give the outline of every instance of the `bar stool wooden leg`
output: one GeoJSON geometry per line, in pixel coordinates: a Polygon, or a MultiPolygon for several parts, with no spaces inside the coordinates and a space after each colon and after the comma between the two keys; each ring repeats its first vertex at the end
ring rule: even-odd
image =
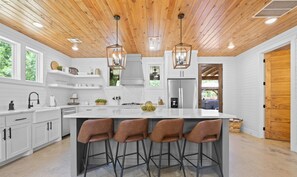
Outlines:
{"type": "Polygon", "coordinates": [[[212,142],[212,143],[214,147],[215,153],[217,157],[218,164],[220,171],[222,177],[224,177],[221,166],[221,162],[219,157],[217,151],[216,147],[215,142],[212,142]]]}
{"type": "Polygon", "coordinates": [[[84,167],[84,177],[86,177],[87,169],[88,165],[89,151],[90,147],[90,143],[87,143],[87,149],[85,162],[84,167]]]}
{"type": "Polygon", "coordinates": [[[114,160],[111,147],[110,142],[108,139],[107,141],[110,154],[110,156],[114,169],[115,176],[117,177],[117,173],[115,168],[116,164],[116,162],[114,160]]]}
{"type": "Polygon", "coordinates": [[[123,177],[123,173],[125,166],[124,165],[125,161],[126,151],[127,142],[126,141],[124,145],[123,156],[122,162],[121,175],[119,176],[123,177]]]}
{"type": "Polygon", "coordinates": [[[149,172],[149,177],[151,177],[149,165],[149,162],[147,156],[145,147],[144,140],[142,140],[143,151],[144,153],[147,166],[148,174],[149,172]]]}
{"type": "Polygon", "coordinates": [[[178,149],[178,150],[180,161],[181,166],[183,170],[184,177],[186,177],[184,166],[182,160],[181,150],[179,144],[179,143],[177,140],[176,142],[178,149]]]}
{"type": "Polygon", "coordinates": [[[160,149],[159,160],[158,173],[158,177],[160,177],[161,167],[162,153],[163,144],[161,141],[160,145],[160,149]]]}

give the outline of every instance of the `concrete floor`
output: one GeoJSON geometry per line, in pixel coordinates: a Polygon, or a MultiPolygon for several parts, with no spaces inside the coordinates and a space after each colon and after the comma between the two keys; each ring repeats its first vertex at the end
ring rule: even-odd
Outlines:
{"type": "MultiPolygon", "coordinates": [[[[230,134],[230,177],[297,177],[297,153],[289,152],[289,143],[255,138],[251,136],[242,133],[240,134],[230,134]]],[[[61,141],[38,151],[31,155],[20,159],[14,162],[0,168],[0,177],[70,177],[70,139],[67,138],[61,141]]],[[[105,167],[88,172],[88,177],[105,177],[114,176],[113,169],[110,165],[105,167]]],[[[131,169],[125,171],[124,176],[130,177],[148,177],[145,166],[137,168],[131,169]]],[[[182,176],[182,173],[175,167],[161,171],[161,175],[165,177],[177,177],[182,176]]],[[[211,170],[203,170],[202,177],[219,176],[211,170]]],[[[195,170],[191,168],[186,168],[187,177],[195,176],[195,170]]],[[[157,174],[156,168],[152,167],[151,166],[152,176],[156,176],[157,174]]]]}

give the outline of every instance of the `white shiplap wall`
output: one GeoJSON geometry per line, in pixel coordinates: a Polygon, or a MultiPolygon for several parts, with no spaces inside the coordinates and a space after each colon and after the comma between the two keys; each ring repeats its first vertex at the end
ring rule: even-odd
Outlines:
{"type": "MultiPolygon", "coordinates": [[[[48,105],[48,99],[50,95],[55,95],[57,99],[59,105],[66,104],[69,94],[67,90],[53,89],[48,89],[45,84],[34,85],[29,83],[22,80],[18,82],[14,80],[6,79],[0,79],[0,110],[8,110],[8,105],[11,100],[14,100],[16,109],[26,108],[28,104],[28,96],[31,91],[35,91],[39,93],[41,105],[48,105]]],[[[61,65],[65,66],[69,66],[71,62],[69,57],[53,49],[30,38],[0,23],[0,36],[7,38],[20,44],[21,46],[21,59],[22,63],[21,68],[23,74],[25,66],[24,64],[25,58],[25,48],[29,47],[43,53],[44,62],[44,83],[47,79],[47,71],[50,67],[50,61],[54,60],[58,61],[61,65]]],[[[43,28],[39,30],[44,30],[43,28]]]]}
{"type": "Polygon", "coordinates": [[[291,44],[291,113],[291,150],[296,151],[297,153],[297,123],[296,106],[297,101],[296,94],[297,90],[296,81],[296,50],[296,46],[297,26],[259,45],[241,54],[236,57],[237,61],[237,83],[238,87],[237,94],[237,115],[244,119],[243,131],[258,137],[264,137],[264,133],[262,129],[264,125],[264,109],[261,107],[264,103],[264,87],[262,83],[264,80],[264,65],[262,61],[264,57],[264,53],[271,51],[287,44],[291,44]]]}

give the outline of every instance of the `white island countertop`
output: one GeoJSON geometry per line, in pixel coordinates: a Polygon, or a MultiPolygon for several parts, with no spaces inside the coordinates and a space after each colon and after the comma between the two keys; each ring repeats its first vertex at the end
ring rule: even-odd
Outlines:
{"type": "Polygon", "coordinates": [[[224,119],[236,118],[236,116],[222,113],[218,113],[218,111],[214,110],[192,109],[176,109],[158,108],[153,112],[144,112],[140,109],[130,109],[108,108],[99,108],[90,111],[86,111],[73,114],[67,115],[66,114],[64,118],[115,118],[148,118],[152,119],[157,118],[155,119],[162,118],[177,118],[194,119],[192,118],[201,119],[211,119],[215,118],[224,119]]]}

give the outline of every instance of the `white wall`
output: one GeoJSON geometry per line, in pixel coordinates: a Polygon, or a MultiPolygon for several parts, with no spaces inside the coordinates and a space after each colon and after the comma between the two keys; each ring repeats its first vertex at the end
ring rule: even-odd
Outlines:
{"type": "MultiPolygon", "coordinates": [[[[105,87],[101,91],[96,90],[84,91],[86,90],[78,91],[77,92],[82,103],[87,102],[92,105],[97,98],[103,98],[107,99],[109,105],[115,105],[118,103],[111,99],[115,96],[121,96],[121,103],[128,102],[140,102],[142,103],[149,100],[154,101],[152,102],[157,103],[157,99],[160,97],[165,99],[164,94],[164,89],[151,89],[144,87],[123,86],[115,87],[108,87],[109,81],[109,71],[107,66],[107,62],[106,58],[74,58],[71,65],[79,69],[79,71],[86,72],[90,72],[91,69],[100,68],[102,77],[98,82],[105,87]]],[[[153,63],[163,63],[163,57],[143,57],[142,59],[144,74],[145,77],[147,74],[146,65],[153,63]]]]}
{"type": "Polygon", "coordinates": [[[236,84],[237,78],[237,73],[236,67],[237,69],[235,57],[198,57],[198,64],[204,63],[215,64],[222,64],[223,66],[223,112],[228,114],[232,114],[236,115],[237,113],[237,82],[236,84]]]}
{"type": "MultiPolygon", "coordinates": [[[[16,109],[22,108],[26,108],[28,104],[28,96],[30,92],[35,91],[39,93],[41,105],[48,105],[48,101],[49,95],[55,95],[57,99],[58,104],[66,104],[68,100],[69,95],[68,91],[64,90],[52,89],[48,89],[45,84],[31,84],[25,81],[24,80],[24,76],[22,76],[23,80],[16,82],[18,81],[7,79],[0,79],[0,110],[8,110],[8,105],[11,100],[14,100],[16,109]]],[[[25,48],[29,47],[43,53],[44,62],[44,82],[47,78],[46,72],[50,67],[50,61],[54,60],[58,61],[62,65],[66,66],[70,65],[71,61],[69,57],[53,49],[30,38],[0,23],[0,36],[7,38],[20,44],[21,46],[21,51],[22,73],[24,73],[24,69],[25,67],[24,63],[25,59],[25,48]]],[[[43,28],[39,30],[44,30],[43,28]]]]}
{"type": "Polygon", "coordinates": [[[264,103],[264,87],[262,83],[264,80],[264,65],[262,61],[264,57],[264,53],[266,53],[287,44],[291,44],[291,113],[291,150],[296,151],[297,153],[297,133],[296,96],[296,62],[296,52],[297,26],[259,45],[241,54],[236,57],[237,61],[237,83],[238,87],[237,93],[238,97],[237,102],[237,115],[244,119],[243,130],[245,132],[261,138],[264,137],[264,133],[262,129],[264,125],[264,110],[262,107],[264,103]]]}

